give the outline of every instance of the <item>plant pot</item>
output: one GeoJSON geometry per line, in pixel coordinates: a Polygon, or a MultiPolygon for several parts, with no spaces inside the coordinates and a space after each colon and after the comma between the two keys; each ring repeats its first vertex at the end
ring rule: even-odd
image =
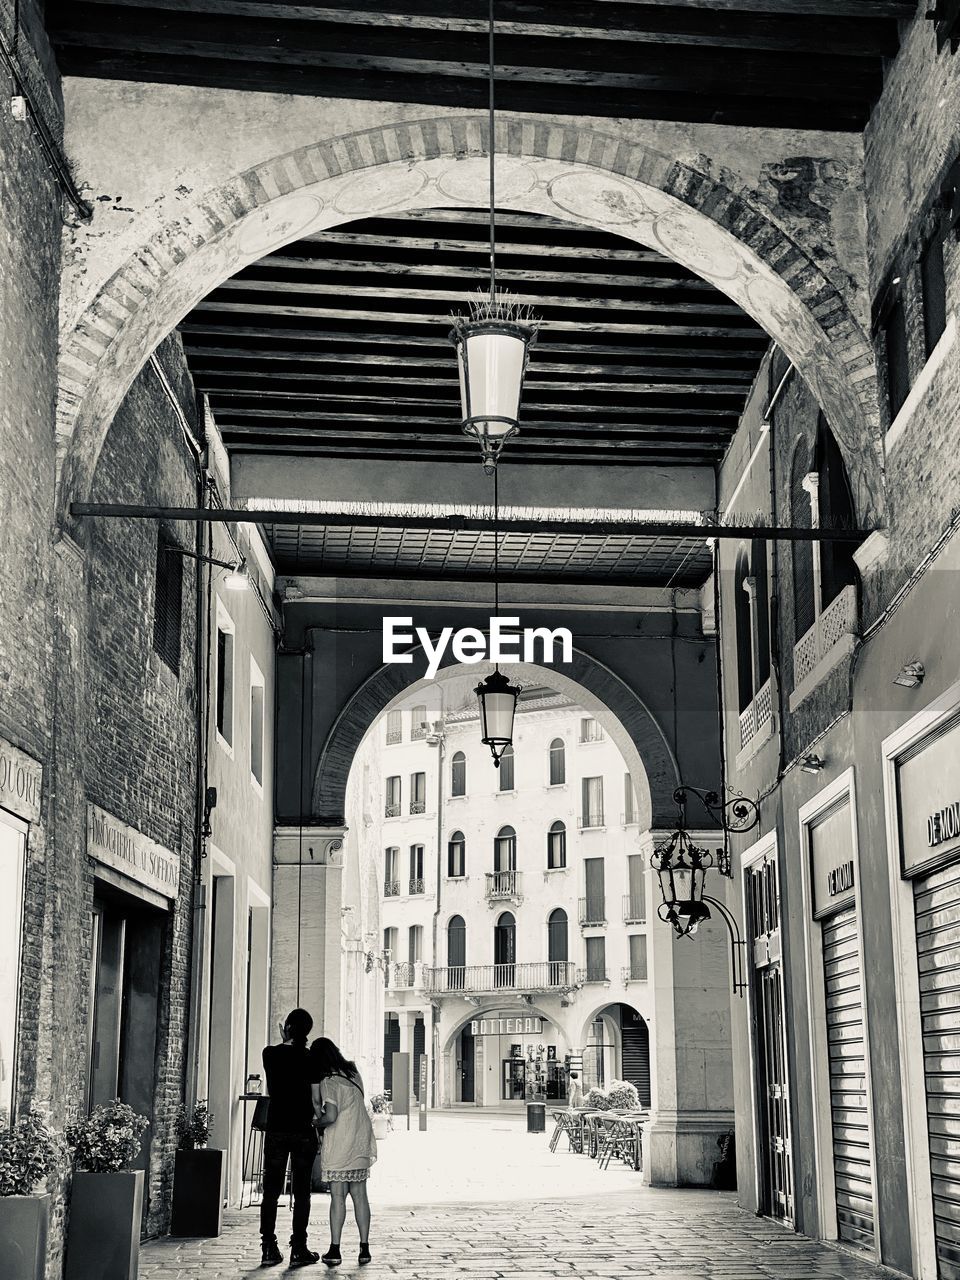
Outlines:
{"type": "Polygon", "coordinates": [[[171,1235],[182,1237],[218,1237],[221,1233],[225,1183],[225,1154],[223,1150],[202,1148],[176,1151],[172,1206],[171,1235]]]}
{"type": "Polygon", "coordinates": [[[51,1195],[36,1196],[0,1196],[0,1265],[5,1280],[44,1280],[51,1195]]]}
{"type": "Polygon", "coordinates": [[[371,1117],[374,1136],[379,1141],[385,1139],[389,1131],[390,1119],[389,1115],[382,1113],[376,1113],[371,1117]]]}
{"type": "Polygon", "coordinates": [[[142,1170],[106,1173],[75,1172],[73,1176],[66,1250],[65,1280],[135,1280],[138,1274],[144,1174],[142,1170]]]}

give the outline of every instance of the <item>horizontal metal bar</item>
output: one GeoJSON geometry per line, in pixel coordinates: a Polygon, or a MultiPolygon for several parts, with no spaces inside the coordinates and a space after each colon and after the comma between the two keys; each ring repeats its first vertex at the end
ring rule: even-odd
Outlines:
{"type": "Polygon", "coordinates": [[[415,529],[432,529],[452,532],[469,531],[528,534],[543,534],[693,539],[715,538],[733,540],[749,538],[772,541],[861,543],[870,535],[871,530],[818,528],[814,529],[757,525],[713,525],[688,522],[650,521],[498,519],[495,527],[493,518],[461,515],[406,516],[393,514],[371,515],[262,509],[219,509],[77,502],[71,504],[70,511],[73,517],[148,519],[192,522],[270,524],[292,526],[415,529]]]}

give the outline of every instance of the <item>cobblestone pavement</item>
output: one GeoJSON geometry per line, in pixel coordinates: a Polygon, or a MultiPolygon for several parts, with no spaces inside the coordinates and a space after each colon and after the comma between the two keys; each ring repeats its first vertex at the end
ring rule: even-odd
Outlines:
{"type": "MultiPolygon", "coordinates": [[[[868,1280],[893,1274],[853,1256],[815,1243],[738,1209],[734,1195],[700,1191],[656,1190],[642,1187],[636,1174],[614,1166],[602,1172],[592,1160],[560,1151],[550,1154],[545,1135],[528,1135],[511,1120],[445,1117],[426,1134],[396,1132],[385,1141],[370,1186],[374,1217],[371,1241],[374,1264],[358,1268],[356,1228],[350,1214],[343,1239],[344,1263],[338,1274],[432,1280],[461,1275],[473,1280],[627,1279],[636,1276],[676,1277],[681,1280],[868,1280]]],[[[143,1246],[140,1273],[144,1280],[224,1280],[256,1274],[284,1276],[285,1266],[260,1273],[256,1209],[228,1212],[222,1237],[212,1240],[162,1240],[143,1246]]],[[[310,1241],[325,1249],[327,1197],[314,1196],[310,1241]]],[[[284,1247],[289,1230],[289,1212],[283,1204],[277,1232],[284,1247]]],[[[304,1270],[307,1276],[327,1273],[322,1264],[304,1270]]]]}

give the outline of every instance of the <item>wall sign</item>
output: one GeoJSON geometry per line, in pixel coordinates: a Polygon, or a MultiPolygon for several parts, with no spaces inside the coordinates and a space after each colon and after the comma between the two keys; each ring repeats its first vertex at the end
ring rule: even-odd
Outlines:
{"type": "Polygon", "coordinates": [[[176,898],[178,893],[180,864],[179,857],[93,804],[88,804],[87,841],[87,852],[95,860],[161,895],[170,899],[176,898]]]}
{"type": "Polygon", "coordinates": [[[813,892],[813,915],[816,920],[852,904],[855,899],[855,865],[852,837],[849,795],[844,795],[839,802],[817,818],[809,829],[809,839],[813,892]]]}
{"type": "Polygon", "coordinates": [[[39,820],[42,788],[42,765],[0,737],[0,806],[28,822],[39,820]]]}
{"type": "Polygon", "coordinates": [[[538,1017],[508,1017],[472,1020],[470,1024],[472,1036],[530,1035],[541,1036],[543,1028],[543,1019],[538,1017]]]}
{"type": "Polygon", "coordinates": [[[904,755],[897,763],[897,785],[902,865],[903,875],[912,875],[960,855],[960,714],[904,755]]]}

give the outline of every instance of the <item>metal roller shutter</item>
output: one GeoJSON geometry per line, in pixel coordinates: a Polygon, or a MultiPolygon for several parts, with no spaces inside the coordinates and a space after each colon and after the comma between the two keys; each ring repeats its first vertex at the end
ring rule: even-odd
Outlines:
{"type": "Polygon", "coordinates": [[[640,1105],[648,1108],[651,1104],[649,1032],[645,1022],[625,1022],[622,1027],[622,1078],[636,1086],[638,1092],[640,1105]]]}
{"type": "Polygon", "coordinates": [[[874,1241],[874,1215],[871,1158],[871,1137],[868,1114],[862,984],[855,908],[851,907],[824,921],[822,929],[833,1148],[838,1238],[861,1248],[872,1249],[874,1241]]]}
{"type": "Polygon", "coordinates": [[[938,1271],[941,1280],[960,1280],[960,864],[954,864],[914,883],[920,995],[928,1127],[938,1271]]]}

